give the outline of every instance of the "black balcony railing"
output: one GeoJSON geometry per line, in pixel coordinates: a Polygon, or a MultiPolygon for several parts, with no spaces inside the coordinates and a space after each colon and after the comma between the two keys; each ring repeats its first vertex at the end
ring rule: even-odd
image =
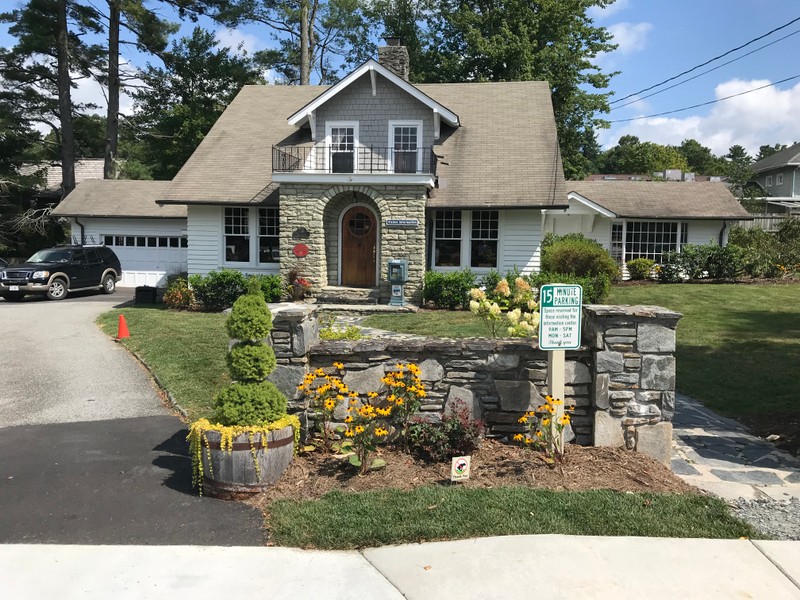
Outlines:
{"type": "Polygon", "coordinates": [[[385,147],[361,146],[348,150],[343,150],[337,147],[318,145],[313,147],[305,146],[272,146],[272,172],[342,173],[387,173],[436,174],[436,158],[431,147],[412,150],[400,150],[385,147]]]}

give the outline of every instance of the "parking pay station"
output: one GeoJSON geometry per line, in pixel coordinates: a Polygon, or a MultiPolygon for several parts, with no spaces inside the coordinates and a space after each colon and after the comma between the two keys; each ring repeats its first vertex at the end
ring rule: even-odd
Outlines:
{"type": "Polygon", "coordinates": [[[390,305],[395,306],[405,306],[404,285],[408,280],[408,260],[402,259],[390,259],[388,262],[388,280],[391,285],[391,290],[390,305]]]}

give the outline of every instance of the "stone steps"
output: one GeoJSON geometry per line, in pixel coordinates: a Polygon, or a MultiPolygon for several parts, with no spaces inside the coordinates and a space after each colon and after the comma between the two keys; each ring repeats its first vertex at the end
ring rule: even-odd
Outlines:
{"type": "Polygon", "coordinates": [[[375,305],[379,304],[380,288],[358,288],[338,286],[325,286],[315,296],[318,304],[353,305],[375,305]]]}

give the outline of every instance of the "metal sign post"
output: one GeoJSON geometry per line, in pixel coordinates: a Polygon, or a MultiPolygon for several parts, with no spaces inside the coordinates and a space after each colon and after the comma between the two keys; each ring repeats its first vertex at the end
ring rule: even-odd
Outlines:
{"type": "MultiPolygon", "coordinates": [[[[564,412],[565,386],[565,350],[574,350],[580,347],[581,333],[582,287],[578,285],[568,285],[548,284],[541,287],[540,309],[539,348],[548,352],[547,378],[550,396],[563,402],[555,406],[557,410],[551,421],[552,431],[556,430],[556,425],[563,416],[564,412]]],[[[561,447],[563,448],[563,429],[562,431],[561,447]]]]}

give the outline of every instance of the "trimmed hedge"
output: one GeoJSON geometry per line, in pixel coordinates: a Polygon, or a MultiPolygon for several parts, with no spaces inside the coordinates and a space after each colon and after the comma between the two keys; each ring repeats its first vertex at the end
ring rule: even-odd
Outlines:
{"type": "Polygon", "coordinates": [[[655,264],[655,261],[645,258],[638,258],[627,262],[626,265],[629,277],[632,280],[644,280],[649,278],[655,264]]]}
{"type": "Polygon", "coordinates": [[[424,285],[422,294],[424,302],[431,302],[438,308],[443,308],[453,310],[459,308],[467,308],[469,301],[469,290],[475,286],[475,275],[467,268],[461,271],[446,273],[431,271],[426,272],[424,278],[424,285]]]}
{"type": "Polygon", "coordinates": [[[594,277],[602,274],[607,276],[610,281],[619,277],[619,268],[608,252],[596,241],[586,238],[580,234],[571,234],[564,236],[555,236],[549,233],[542,245],[541,271],[553,273],[570,274],[582,277],[594,277]]]}

